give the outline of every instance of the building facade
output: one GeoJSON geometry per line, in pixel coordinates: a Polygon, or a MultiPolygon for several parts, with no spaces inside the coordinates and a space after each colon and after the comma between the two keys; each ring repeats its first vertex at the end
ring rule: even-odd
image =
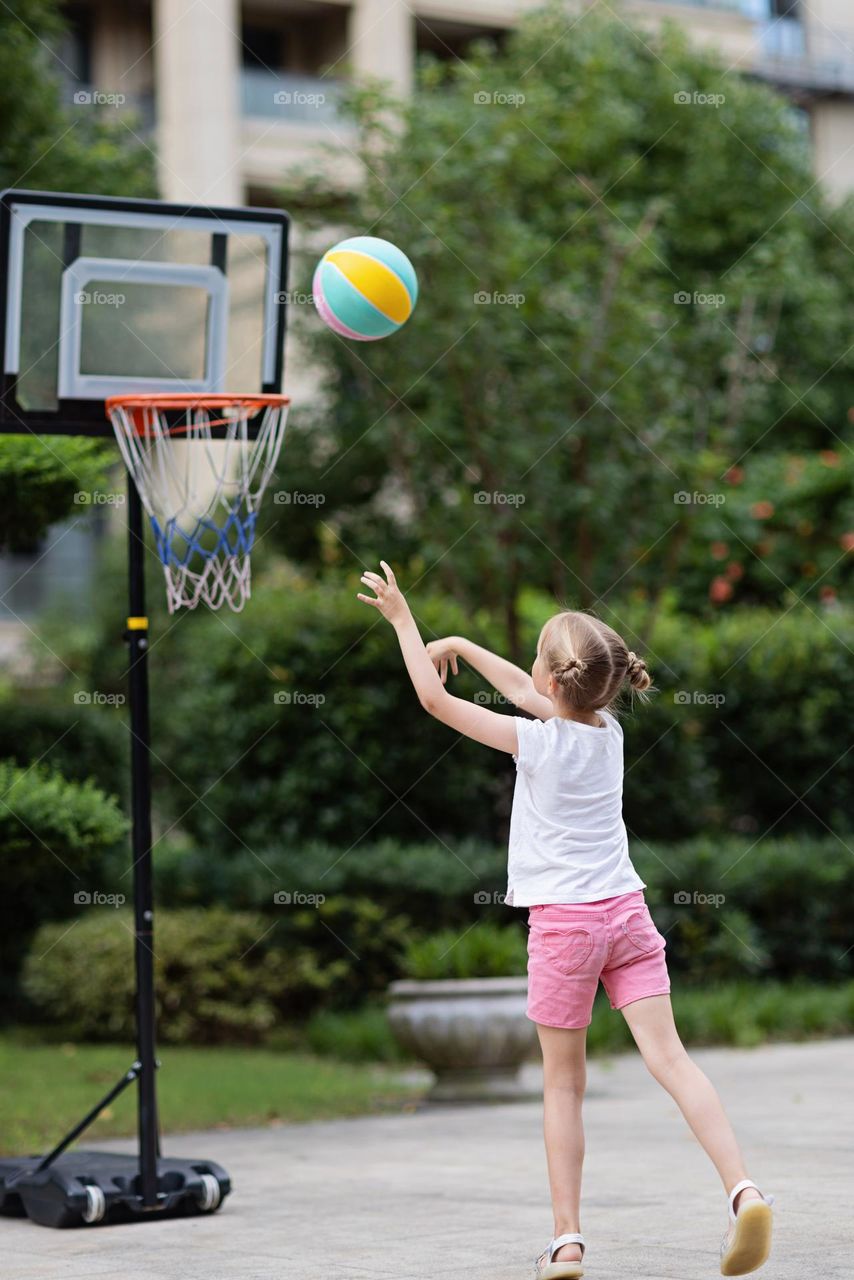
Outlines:
{"type": "MultiPolygon", "coordinates": [[[[463,57],[472,38],[500,37],[540,0],[245,0],[122,0],[91,0],[67,8],[71,29],[62,58],[72,94],[120,95],[135,112],[142,131],[154,129],[163,198],[224,204],[272,201],[286,168],[338,139],[347,149],[335,106],[340,83],[348,74],[379,76],[404,94],[411,88],[417,54],[429,51],[443,58],[463,57]]],[[[789,95],[808,123],[816,175],[831,193],[840,196],[854,189],[854,21],[849,0],[720,0],[625,0],[616,10],[648,30],[667,17],[683,25],[697,43],[718,49],[731,71],[755,75],[789,95]]],[[[344,162],[335,168],[338,182],[354,173],[344,162]]],[[[581,0],[568,0],[569,27],[581,0]]]]}

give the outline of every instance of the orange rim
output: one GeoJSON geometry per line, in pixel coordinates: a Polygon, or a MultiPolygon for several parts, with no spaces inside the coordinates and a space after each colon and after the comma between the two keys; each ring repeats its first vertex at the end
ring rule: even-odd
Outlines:
{"type": "Polygon", "coordinates": [[[275,405],[284,405],[290,403],[290,397],[281,394],[181,393],[137,393],[109,397],[105,402],[107,414],[114,408],[170,408],[209,407],[237,405],[247,405],[259,408],[275,405]]]}
{"type": "MultiPolygon", "coordinates": [[[[290,404],[290,397],[281,394],[147,393],[133,393],[106,398],[105,405],[107,417],[112,420],[113,410],[122,409],[128,412],[135,430],[140,434],[150,434],[146,428],[144,414],[146,410],[190,410],[196,408],[211,409],[233,407],[244,407],[255,413],[267,407],[284,407],[290,404]]],[[[169,434],[181,434],[189,429],[186,425],[180,424],[174,427],[168,427],[169,434]]],[[[208,425],[212,427],[227,425],[229,420],[224,418],[211,418],[208,425]]]]}

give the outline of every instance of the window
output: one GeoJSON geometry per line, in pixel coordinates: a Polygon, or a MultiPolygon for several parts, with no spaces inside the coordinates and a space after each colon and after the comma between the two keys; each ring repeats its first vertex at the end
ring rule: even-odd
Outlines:
{"type": "Polygon", "coordinates": [[[59,56],[75,84],[89,85],[92,83],[92,60],[93,22],[91,10],[83,6],[75,5],[62,10],[62,15],[66,28],[59,45],[59,56]]]}
{"type": "Polygon", "coordinates": [[[279,71],[285,66],[283,33],[280,27],[244,24],[242,32],[242,59],[244,67],[260,68],[264,70],[279,71]]]}
{"type": "Polygon", "coordinates": [[[347,47],[347,12],[343,7],[317,5],[311,13],[280,11],[274,21],[263,15],[249,15],[242,28],[242,57],[244,70],[319,75],[345,55],[347,47]]]}
{"type": "Polygon", "coordinates": [[[769,0],[771,18],[787,18],[791,20],[800,21],[802,17],[801,10],[801,0],[769,0]]]}

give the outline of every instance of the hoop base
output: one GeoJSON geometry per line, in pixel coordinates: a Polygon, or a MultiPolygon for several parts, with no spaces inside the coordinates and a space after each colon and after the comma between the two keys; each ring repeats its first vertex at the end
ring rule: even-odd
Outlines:
{"type": "Polygon", "coordinates": [[[142,1206],[139,1188],[139,1163],[136,1156],[81,1150],[61,1155],[48,1169],[38,1172],[39,1157],[5,1158],[0,1162],[0,1215],[14,1217],[28,1216],[33,1223],[52,1228],[71,1228],[89,1225],[151,1221],[162,1218],[215,1212],[232,1189],[228,1173],[218,1164],[207,1159],[157,1158],[158,1204],[153,1211],[142,1206]]]}

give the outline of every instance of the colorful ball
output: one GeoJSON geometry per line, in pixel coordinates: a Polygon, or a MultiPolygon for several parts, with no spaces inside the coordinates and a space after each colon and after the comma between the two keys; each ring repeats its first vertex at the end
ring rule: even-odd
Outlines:
{"type": "Polygon", "coordinates": [[[318,263],[313,280],[313,295],[317,310],[328,326],[341,336],[362,341],[370,341],[385,337],[399,329],[411,315],[418,297],[417,277],[410,261],[400,249],[384,239],[368,236],[358,236],[344,240],[329,250],[318,263]]]}

